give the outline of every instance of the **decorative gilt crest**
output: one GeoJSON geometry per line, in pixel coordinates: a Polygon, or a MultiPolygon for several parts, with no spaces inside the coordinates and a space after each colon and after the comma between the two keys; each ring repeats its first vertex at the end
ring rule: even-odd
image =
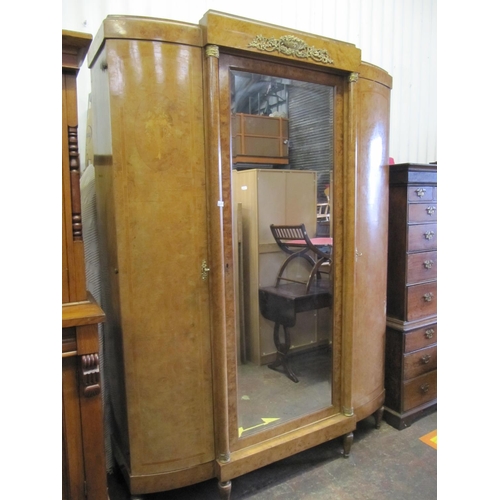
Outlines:
{"type": "Polygon", "coordinates": [[[288,56],[293,56],[302,59],[313,59],[314,61],[326,64],[333,64],[333,61],[326,50],[318,49],[313,46],[309,46],[302,40],[292,35],[285,35],[277,39],[273,37],[267,38],[262,35],[257,35],[250,43],[248,47],[267,52],[275,52],[275,51],[288,56]]]}

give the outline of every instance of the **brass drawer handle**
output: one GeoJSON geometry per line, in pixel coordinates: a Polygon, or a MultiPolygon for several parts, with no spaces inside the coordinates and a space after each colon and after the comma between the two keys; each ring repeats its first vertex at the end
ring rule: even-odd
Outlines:
{"type": "Polygon", "coordinates": [[[429,384],[427,383],[422,385],[421,384],[420,388],[423,393],[427,393],[429,389],[429,384]]]}
{"type": "Polygon", "coordinates": [[[427,269],[431,269],[434,263],[433,260],[425,260],[423,263],[424,267],[427,269]]]}
{"type": "Polygon", "coordinates": [[[433,329],[429,329],[425,331],[425,334],[424,334],[427,339],[429,339],[433,338],[434,332],[434,330],[433,329]]]}
{"type": "Polygon", "coordinates": [[[428,215],[431,215],[436,211],[436,207],[434,206],[428,206],[426,209],[426,213],[427,211],[428,215]]]}
{"type": "Polygon", "coordinates": [[[424,233],[425,239],[429,240],[433,239],[435,233],[433,232],[435,231],[428,231],[424,233]]]}
{"type": "Polygon", "coordinates": [[[424,297],[425,302],[430,302],[432,301],[434,296],[433,295],[430,291],[429,293],[424,294],[423,299],[424,297]]]}
{"type": "Polygon", "coordinates": [[[415,191],[418,197],[420,197],[420,198],[424,196],[426,192],[426,189],[424,188],[420,188],[415,191]]]}
{"type": "Polygon", "coordinates": [[[428,364],[431,359],[431,356],[427,354],[423,356],[422,356],[421,360],[423,364],[428,364]]]}

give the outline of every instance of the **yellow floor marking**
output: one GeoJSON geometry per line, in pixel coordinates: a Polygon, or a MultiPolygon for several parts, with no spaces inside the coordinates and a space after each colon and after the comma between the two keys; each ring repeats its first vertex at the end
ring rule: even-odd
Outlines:
{"type": "Polygon", "coordinates": [[[426,444],[437,450],[437,430],[435,430],[421,437],[420,440],[426,444]]]}
{"type": "Polygon", "coordinates": [[[275,421],[279,420],[281,418],[262,418],[263,423],[255,425],[255,426],[245,429],[243,427],[239,427],[239,437],[241,437],[242,433],[256,428],[262,426],[264,426],[275,421]]]}

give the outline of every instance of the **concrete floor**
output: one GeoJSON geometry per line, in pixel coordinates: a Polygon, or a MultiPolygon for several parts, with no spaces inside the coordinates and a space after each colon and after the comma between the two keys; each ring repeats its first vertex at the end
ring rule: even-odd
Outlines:
{"type": "MultiPolygon", "coordinates": [[[[334,440],[232,480],[231,500],[385,500],[428,500],[437,498],[437,451],[418,439],[437,428],[437,411],[415,422],[408,428],[398,431],[383,421],[379,430],[375,429],[372,416],[358,424],[349,458],[344,458],[341,438],[334,440]]],[[[144,500],[219,500],[217,479],[167,492],[144,495],[144,500]]],[[[118,473],[109,475],[109,500],[127,500],[131,498],[123,481],[118,473]]]]}

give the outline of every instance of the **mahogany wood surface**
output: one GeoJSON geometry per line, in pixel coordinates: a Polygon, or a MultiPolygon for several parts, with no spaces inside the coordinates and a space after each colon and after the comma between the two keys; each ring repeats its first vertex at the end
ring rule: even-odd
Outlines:
{"type": "Polygon", "coordinates": [[[437,368],[437,346],[433,345],[422,349],[411,352],[404,357],[404,370],[407,378],[410,379],[437,368]]]}
{"type": "Polygon", "coordinates": [[[437,344],[437,323],[429,324],[425,326],[411,331],[406,334],[404,338],[405,343],[404,350],[405,354],[416,350],[433,344],[437,344]]]}
{"type": "Polygon", "coordinates": [[[412,284],[420,282],[433,280],[437,278],[437,251],[431,251],[427,252],[421,252],[413,254],[409,254],[407,257],[407,280],[408,284],[412,284]]]}
{"type": "Polygon", "coordinates": [[[390,166],[389,237],[387,295],[387,321],[385,361],[386,365],[385,382],[386,389],[385,418],[390,424],[399,429],[405,428],[421,415],[437,407],[437,388],[436,384],[437,370],[437,169],[436,165],[412,164],[401,164],[390,166]]]}
{"type": "Polygon", "coordinates": [[[418,406],[429,401],[435,400],[437,396],[437,370],[434,370],[404,382],[404,396],[402,410],[405,411],[413,409],[418,406]]]}

